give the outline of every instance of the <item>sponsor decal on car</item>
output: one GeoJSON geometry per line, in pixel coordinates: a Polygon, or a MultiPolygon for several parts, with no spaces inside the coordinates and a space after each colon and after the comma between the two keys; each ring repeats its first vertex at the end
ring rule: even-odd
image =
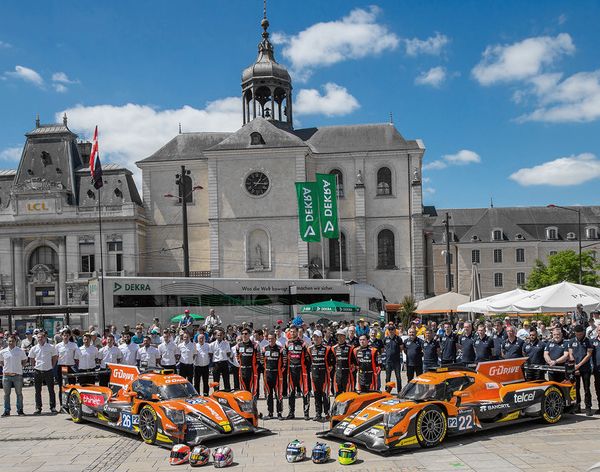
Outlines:
{"type": "Polygon", "coordinates": [[[164,382],[168,384],[172,384],[185,383],[188,381],[184,378],[177,375],[170,375],[165,377],[164,378],[164,382]]]}
{"type": "Polygon", "coordinates": [[[119,420],[118,425],[129,430],[133,430],[135,426],[139,426],[139,415],[135,415],[129,412],[122,412],[119,420]]]}
{"type": "Polygon", "coordinates": [[[191,405],[195,405],[202,404],[202,405],[207,403],[207,400],[203,398],[189,398],[191,399],[186,399],[185,402],[191,405]]]}
{"type": "Polygon", "coordinates": [[[477,366],[476,371],[481,374],[491,378],[499,383],[516,382],[525,380],[523,366],[527,358],[518,358],[516,359],[504,359],[492,361],[480,362],[477,366]]]}
{"type": "Polygon", "coordinates": [[[535,391],[523,391],[519,392],[515,392],[513,401],[517,404],[522,403],[533,401],[535,398],[535,391]]]}
{"type": "Polygon", "coordinates": [[[487,382],[485,385],[486,389],[491,390],[500,388],[499,384],[498,384],[494,382],[487,382]]]}
{"type": "Polygon", "coordinates": [[[82,404],[89,407],[97,407],[101,406],[105,403],[105,399],[102,394],[90,393],[81,393],[80,391],[80,396],[82,404]]]}
{"type": "Polygon", "coordinates": [[[128,365],[114,364],[108,363],[107,365],[111,372],[109,384],[125,387],[139,376],[139,371],[137,367],[128,365]]]}
{"type": "Polygon", "coordinates": [[[487,411],[506,409],[510,408],[510,405],[506,403],[492,403],[488,404],[484,404],[480,406],[480,411],[484,412],[487,411]]]}

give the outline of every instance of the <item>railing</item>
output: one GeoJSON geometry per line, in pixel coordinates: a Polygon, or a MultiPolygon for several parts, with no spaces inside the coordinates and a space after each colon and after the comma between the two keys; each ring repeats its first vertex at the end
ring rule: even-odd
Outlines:
{"type": "MultiPolygon", "coordinates": [[[[137,274],[140,277],[184,277],[184,272],[145,272],[137,274]]],[[[190,271],[190,277],[201,278],[206,278],[211,277],[211,271],[190,271]]]]}

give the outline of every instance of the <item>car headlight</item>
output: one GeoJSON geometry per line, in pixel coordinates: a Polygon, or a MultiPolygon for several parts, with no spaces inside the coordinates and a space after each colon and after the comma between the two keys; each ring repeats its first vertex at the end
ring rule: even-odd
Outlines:
{"type": "Polygon", "coordinates": [[[238,400],[238,403],[242,412],[247,413],[256,413],[256,409],[255,404],[253,400],[247,401],[242,400],[238,400]]]}
{"type": "Polygon", "coordinates": [[[404,409],[391,411],[385,414],[383,420],[383,424],[386,429],[390,429],[397,425],[401,421],[402,421],[410,409],[404,409]]]}
{"type": "Polygon", "coordinates": [[[163,409],[168,419],[172,421],[174,424],[181,425],[185,423],[185,412],[181,410],[179,410],[163,407],[163,409]]]}
{"type": "Polygon", "coordinates": [[[340,416],[344,415],[347,411],[351,401],[341,402],[334,401],[333,405],[331,409],[331,415],[334,416],[340,416]]]}

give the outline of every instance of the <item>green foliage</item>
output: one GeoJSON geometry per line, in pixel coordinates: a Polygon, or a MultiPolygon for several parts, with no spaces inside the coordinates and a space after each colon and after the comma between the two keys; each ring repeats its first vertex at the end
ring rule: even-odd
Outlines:
{"type": "Polygon", "coordinates": [[[399,323],[406,329],[407,329],[412,318],[417,308],[417,304],[415,300],[412,296],[408,295],[403,298],[401,305],[397,313],[399,323]]]}
{"type": "MultiPolygon", "coordinates": [[[[561,251],[554,255],[549,256],[547,265],[540,260],[536,260],[533,268],[528,278],[526,289],[533,290],[565,281],[575,283],[579,283],[579,257],[578,253],[572,250],[561,251]]],[[[598,286],[600,282],[600,278],[598,274],[600,266],[596,261],[591,251],[586,251],[581,253],[582,265],[582,284],[592,286],[598,286]]]]}

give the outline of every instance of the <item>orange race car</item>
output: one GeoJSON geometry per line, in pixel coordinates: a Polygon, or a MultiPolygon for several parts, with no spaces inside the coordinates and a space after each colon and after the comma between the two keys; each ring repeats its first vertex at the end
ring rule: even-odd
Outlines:
{"type": "Polygon", "coordinates": [[[559,382],[542,380],[525,381],[524,369],[560,371],[570,378],[567,367],[525,366],[526,358],[481,362],[476,369],[454,366],[439,368],[425,372],[407,384],[396,397],[387,392],[343,393],[337,396],[332,407],[331,429],[317,434],[355,442],[375,451],[385,453],[409,446],[433,447],[439,445],[447,436],[479,431],[498,425],[539,418],[548,423],[556,423],[563,415],[574,407],[575,389],[570,379],[559,382]]]}
{"type": "Polygon", "coordinates": [[[184,378],[170,371],[154,371],[140,372],[136,366],[108,364],[110,372],[109,387],[71,383],[81,376],[89,379],[90,373],[80,374],[64,374],[67,379],[61,390],[63,407],[75,422],[91,421],[123,431],[140,435],[145,442],[169,447],[178,443],[194,445],[209,439],[245,433],[261,433],[269,431],[258,426],[258,415],[252,393],[245,391],[225,392],[217,391],[209,396],[199,396],[193,386],[184,378]]]}

